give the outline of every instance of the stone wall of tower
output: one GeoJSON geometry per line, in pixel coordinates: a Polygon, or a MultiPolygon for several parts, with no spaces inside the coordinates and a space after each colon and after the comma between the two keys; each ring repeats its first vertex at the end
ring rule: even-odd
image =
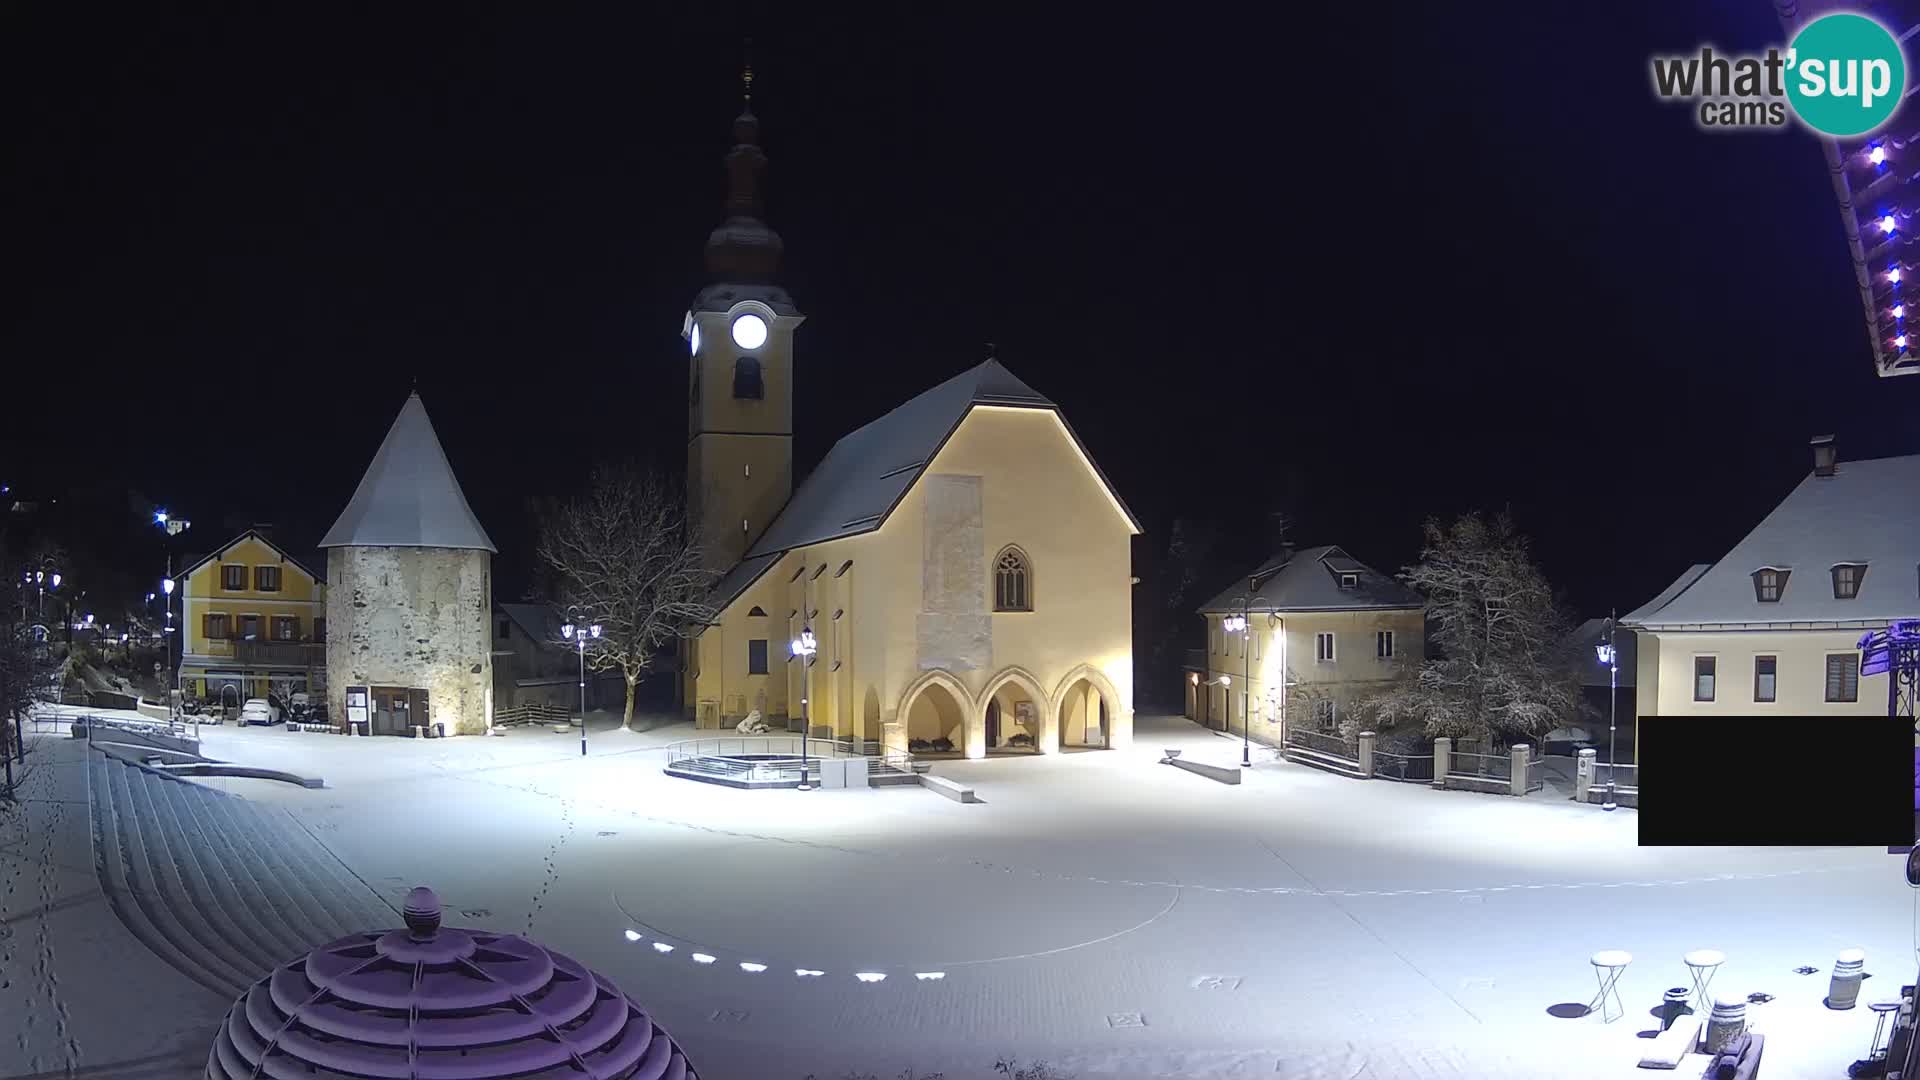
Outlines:
{"type": "Polygon", "coordinates": [[[484,734],[491,720],[491,553],[483,550],[405,547],[336,547],[328,550],[328,638],[326,653],[330,717],[344,719],[347,686],[418,687],[429,691],[429,722],[444,724],[446,734],[484,734]]]}

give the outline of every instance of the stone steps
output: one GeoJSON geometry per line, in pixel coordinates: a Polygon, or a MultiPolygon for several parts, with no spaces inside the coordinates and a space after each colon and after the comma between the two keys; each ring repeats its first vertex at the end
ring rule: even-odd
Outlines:
{"type": "Polygon", "coordinates": [[[385,929],[400,922],[394,912],[286,812],[219,792],[156,770],[100,753],[92,753],[88,770],[96,869],[111,906],[135,937],[170,965],[224,997],[234,999],[274,967],[323,944],[361,932],[385,929]]]}
{"type": "Polygon", "coordinates": [[[1287,760],[1351,778],[1362,779],[1367,778],[1356,763],[1351,760],[1297,746],[1289,746],[1283,751],[1287,760]]]}

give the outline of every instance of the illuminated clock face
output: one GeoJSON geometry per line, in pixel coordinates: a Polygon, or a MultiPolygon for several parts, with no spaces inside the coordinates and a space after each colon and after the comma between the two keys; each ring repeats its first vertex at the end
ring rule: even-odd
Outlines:
{"type": "Polygon", "coordinates": [[[766,324],[762,318],[753,314],[742,314],[732,322],[731,333],[735,344],[742,349],[751,350],[757,349],[766,343],[768,333],[766,324]]]}
{"type": "Polygon", "coordinates": [[[701,343],[700,327],[696,324],[691,327],[689,338],[690,348],[691,355],[699,355],[701,343]]]}

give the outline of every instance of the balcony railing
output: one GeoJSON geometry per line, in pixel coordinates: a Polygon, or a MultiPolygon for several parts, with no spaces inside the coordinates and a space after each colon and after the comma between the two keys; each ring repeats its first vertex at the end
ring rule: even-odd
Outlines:
{"type": "Polygon", "coordinates": [[[304,641],[280,641],[209,639],[201,641],[194,655],[232,660],[238,665],[257,666],[305,667],[324,665],[324,642],[304,641]]]}

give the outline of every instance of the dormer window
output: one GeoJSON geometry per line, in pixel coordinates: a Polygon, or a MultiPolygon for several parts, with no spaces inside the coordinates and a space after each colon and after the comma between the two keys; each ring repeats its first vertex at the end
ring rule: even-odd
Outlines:
{"type": "Polygon", "coordinates": [[[1343,590],[1351,590],[1357,588],[1358,582],[1358,573],[1343,572],[1338,575],[1338,580],[1339,588],[1343,590]]]}
{"type": "Polygon", "coordinates": [[[1757,602],[1764,603],[1780,602],[1791,571],[1781,568],[1763,567],[1752,574],[1757,602]]]}
{"type": "Polygon", "coordinates": [[[1834,565],[1831,569],[1833,588],[1833,594],[1836,599],[1856,599],[1867,568],[1865,564],[1841,563],[1834,565]]]}

